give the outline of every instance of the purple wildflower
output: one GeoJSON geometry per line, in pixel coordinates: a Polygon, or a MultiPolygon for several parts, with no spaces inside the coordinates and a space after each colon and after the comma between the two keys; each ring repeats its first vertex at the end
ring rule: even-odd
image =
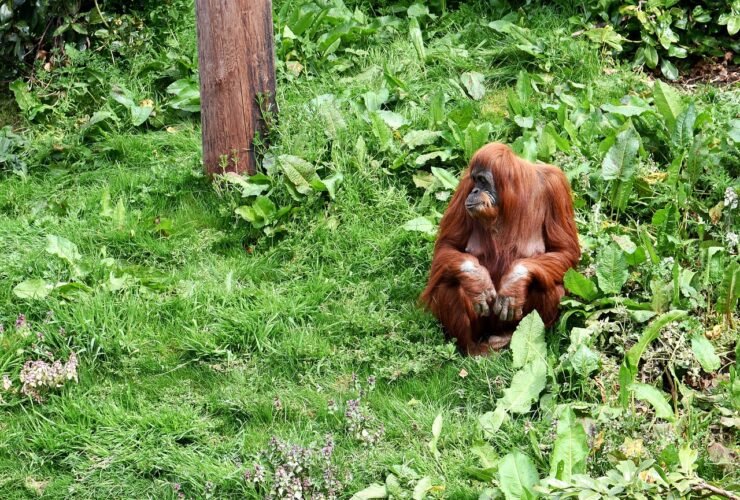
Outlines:
{"type": "Polygon", "coordinates": [[[16,320],[15,325],[16,329],[20,329],[25,327],[28,325],[25,314],[19,314],[16,320]]]}

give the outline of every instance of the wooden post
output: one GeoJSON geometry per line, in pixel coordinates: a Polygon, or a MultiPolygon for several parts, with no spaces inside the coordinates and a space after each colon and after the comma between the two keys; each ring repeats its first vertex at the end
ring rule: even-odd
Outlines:
{"type": "Polygon", "coordinates": [[[203,148],[203,160],[207,174],[229,171],[253,174],[256,170],[256,161],[253,143],[255,133],[264,132],[264,123],[258,97],[261,93],[265,98],[263,108],[267,106],[274,112],[275,76],[272,13],[271,0],[196,0],[196,8],[199,54],[203,148]]]}

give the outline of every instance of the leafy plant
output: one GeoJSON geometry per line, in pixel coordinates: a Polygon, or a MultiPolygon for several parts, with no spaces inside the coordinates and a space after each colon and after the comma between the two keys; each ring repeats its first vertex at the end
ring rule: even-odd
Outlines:
{"type": "Polygon", "coordinates": [[[591,39],[607,43],[619,51],[627,47],[626,53],[634,55],[634,66],[646,66],[652,69],[660,68],[661,74],[669,80],[675,80],[680,75],[675,63],[680,60],[705,56],[721,57],[728,49],[736,53],[740,46],[736,35],[740,29],[740,2],[719,0],[686,1],[682,0],[661,0],[646,2],[631,0],[602,0],[593,4],[593,12],[601,19],[610,22],[613,29],[620,37],[611,36],[606,38],[596,35],[604,32],[604,28],[594,28],[588,32],[591,39]],[[623,38],[637,43],[624,43],[623,38]]]}
{"type": "Polygon", "coordinates": [[[12,131],[11,127],[7,126],[0,129],[0,171],[9,171],[22,174],[26,172],[26,163],[24,159],[24,153],[27,143],[23,136],[17,134],[12,131]]]}
{"type": "Polygon", "coordinates": [[[285,189],[292,199],[297,202],[304,201],[307,196],[318,193],[327,193],[332,200],[335,196],[337,187],[343,180],[342,172],[336,172],[328,177],[321,179],[315,166],[301,158],[291,155],[280,155],[276,157],[268,156],[264,161],[265,172],[250,176],[241,176],[232,172],[219,177],[221,182],[216,187],[222,192],[227,191],[229,186],[237,190],[243,198],[249,200],[249,204],[241,204],[234,208],[234,213],[256,229],[260,229],[269,235],[281,232],[283,228],[282,223],[293,209],[291,205],[278,207],[271,197],[278,191],[285,189]]]}
{"type": "Polygon", "coordinates": [[[39,54],[44,55],[51,46],[64,46],[64,42],[79,43],[82,48],[92,39],[108,45],[112,52],[123,45],[120,40],[125,37],[125,32],[136,30],[138,23],[130,22],[130,17],[118,15],[114,24],[114,16],[104,12],[109,8],[114,12],[120,12],[126,8],[141,6],[139,2],[122,2],[118,0],[101,0],[97,1],[81,0],[68,0],[33,2],[2,0],[0,4],[0,69],[0,77],[7,78],[21,71],[24,63],[31,63],[39,54]]]}
{"type": "Polygon", "coordinates": [[[288,74],[297,77],[307,69],[313,72],[332,66],[341,70],[350,68],[354,49],[350,49],[344,45],[367,39],[378,31],[384,25],[381,18],[370,19],[357,8],[354,12],[347,8],[343,1],[311,0],[300,0],[296,2],[284,2],[282,7],[277,11],[276,45],[278,58],[282,61],[288,74]],[[337,57],[341,52],[345,52],[345,58],[337,57]]]}
{"type": "Polygon", "coordinates": [[[479,423],[485,434],[493,437],[511,414],[529,412],[532,405],[539,397],[546,384],[548,367],[544,337],[545,327],[537,311],[533,311],[522,320],[513,335],[511,345],[514,358],[513,368],[520,368],[513,376],[510,387],[504,390],[503,395],[497,402],[495,411],[485,413],[479,417],[479,423]]]}

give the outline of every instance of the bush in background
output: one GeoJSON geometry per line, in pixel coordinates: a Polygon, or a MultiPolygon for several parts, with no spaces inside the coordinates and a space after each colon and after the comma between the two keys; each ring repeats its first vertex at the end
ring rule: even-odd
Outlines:
{"type": "Polygon", "coordinates": [[[110,48],[115,54],[118,45],[123,46],[126,42],[125,34],[137,28],[137,20],[126,14],[129,10],[143,7],[143,1],[99,0],[95,1],[85,0],[0,0],[0,78],[7,79],[22,72],[37,58],[43,59],[46,52],[56,47],[62,47],[67,43],[73,43],[80,49],[88,48],[95,41],[115,41],[110,48]]]}
{"type": "Polygon", "coordinates": [[[619,50],[624,49],[629,54],[634,54],[635,66],[647,65],[651,69],[659,68],[664,77],[674,80],[678,77],[677,61],[700,57],[721,57],[727,52],[737,53],[740,49],[740,39],[735,36],[740,30],[740,0],[648,0],[601,0],[592,8],[597,17],[611,25],[618,36],[611,38],[619,50]]]}

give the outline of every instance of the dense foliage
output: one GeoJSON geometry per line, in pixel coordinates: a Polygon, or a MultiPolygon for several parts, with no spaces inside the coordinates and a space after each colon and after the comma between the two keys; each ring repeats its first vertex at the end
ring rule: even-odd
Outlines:
{"type": "Polygon", "coordinates": [[[679,75],[676,63],[687,58],[691,60],[704,56],[723,57],[728,52],[730,58],[740,51],[740,38],[736,36],[740,30],[740,0],[703,0],[699,1],[675,0],[600,0],[592,7],[598,18],[609,23],[608,28],[599,28],[589,34],[594,38],[599,38],[620,51],[624,49],[627,54],[634,54],[634,64],[654,69],[659,67],[663,76],[674,81],[679,75]]]}
{"type": "MultiPolygon", "coordinates": [[[[458,2],[276,0],[275,27],[279,116],[272,119],[258,176],[223,175],[215,184],[203,177],[200,157],[198,73],[192,0],[174,0],[129,14],[137,27],[116,45],[78,43],[87,38],[71,28],[35,68],[32,79],[15,78],[0,100],[0,497],[97,498],[351,497],[362,498],[696,498],[739,490],[736,435],[740,424],[740,366],[738,362],[740,135],[740,91],[735,87],[684,87],[651,78],[612,58],[602,43],[614,39],[568,2],[532,2],[523,10],[488,1],[458,2]],[[416,301],[426,280],[437,223],[472,152],[493,140],[509,143],[523,157],[559,165],[571,181],[584,259],[564,277],[568,291],[557,326],[546,331],[536,313],[523,320],[509,351],[483,359],[461,358],[416,301]]],[[[98,2],[106,22],[114,4],[98,2]]]]}
{"type": "Polygon", "coordinates": [[[24,69],[37,58],[42,65],[46,62],[48,50],[61,50],[66,43],[70,43],[79,50],[89,49],[94,43],[99,51],[103,46],[111,55],[118,54],[123,44],[142,43],[137,33],[140,27],[140,20],[130,15],[124,14],[131,8],[143,7],[144,1],[129,2],[118,0],[100,0],[96,2],[88,0],[0,0],[0,69],[0,79],[6,78],[24,69]]]}

